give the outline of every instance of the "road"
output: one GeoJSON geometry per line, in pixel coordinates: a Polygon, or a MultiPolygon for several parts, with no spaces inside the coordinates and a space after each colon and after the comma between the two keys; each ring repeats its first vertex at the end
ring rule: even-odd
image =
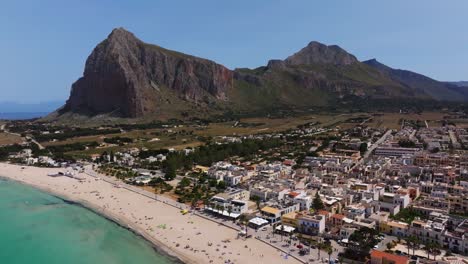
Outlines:
{"type": "MultiPolygon", "coordinates": [[[[299,250],[296,245],[300,244],[298,240],[293,238],[290,244],[288,236],[282,236],[279,234],[273,234],[273,226],[267,226],[255,231],[254,237],[276,248],[288,253],[292,256],[304,263],[328,263],[328,259],[329,257],[326,251],[321,250],[319,259],[319,253],[317,249],[311,248],[310,253],[302,256],[299,254],[299,250]]],[[[331,260],[336,260],[339,253],[344,251],[344,248],[334,241],[330,240],[333,248],[333,252],[331,255],[331,260]]],[[[306,248],[308,246],[303,246],[306,248]]]]}
{"type": "Polygon", "coordinates": [[[31,141],[33,143],[37,145],[40,150],[46,149],[45,148],[45,147],[35,140],[35,139],[28,136],[26,136],[26,139],[31,141]]]}
{"type": "Polygon", "coordinates": [[[392,130],[387,130],[382,137],[378,139],[375,143],[370,146],[370,147],[363,156],[363,159],[367,159],[372,152],[382,143],[383,143],[392,132],[392,130]]]}
{"type": "MultiPolygon", "coordinates": [[[[42,150],[46,148],[38,142],[33,138],[29,136],[26,136],[25,139],[28,140],[37,145],[40,150],[42,150]]],[[[4,131],[3,132],[8,134],[17,136],[22,137],[21,134],[15,133],[10,132],[5,128],[6,124],[2,124],[0,127],[0,131],[4,131]]]]}
{"type": "Polygon", "coordinates": [[[366,162],[369,157],[375,149],[376,148],[387,139],[387,137],[391,134],[392,130],[387,130],[382,137],[377,140],[374,144],[372,144],[364,154],[360,160],[354,164],[354,166],[350,168],[350,171],[354,169],[356,167],[366,162]]]}
{"type": "MultiPolygon", "coordinates": [[[[310,255],[300,256],[299,251],[293,243],[299,243],[296,241],[291,244],[284,247],[284,244],[281,244],[281,236],[277,234],[272,236],[272,227],[268,226],[265,231],[259,230],[257,232],[250,228],[248,228],[248,234],[252,234],[253,237],[283,252],[284,256],[288,254],[293,257],[304,263],[328,263],[328,256],[325,251],[321,251],[321,261],[317,260],[318,251],[313,248],[310,255]]],[[[149,192],[137,187],[127,184],[121,181],[105,175],[98,174],[92,169],[91,165],[86,165],[84,172],[88,175],[92,177],[98,178],[112,184],[158,201],[180,209],[189,209],[191,208],[187,205],[176,201],[161,195],[159,195],[149,192]]],[[[192,214],[199,216],[216,223],[231,228],[240,232],[241,227],[232,221],[221,218],[205,212],[192,210],[192,214]]],[[[335,250],[332,255],[332,259],[336,259],[338,257],[338,253],[344,249],[332,240],[332,245],[335,250]]],[[[282,240],[286,240],[284,236],[282,240]]]]}

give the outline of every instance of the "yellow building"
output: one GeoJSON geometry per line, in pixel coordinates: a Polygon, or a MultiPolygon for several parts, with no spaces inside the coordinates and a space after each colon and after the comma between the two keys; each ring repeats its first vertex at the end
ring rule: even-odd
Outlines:
{"type": "Polygon", "coordinates": [[[398,221],[394,221],[390,220],[388,221],[384,221],[380,223],[379,228],[379,232],[395,236],[400,236],[398,237],[405,236],[406,233],[407,235],[409,225],[406,223],[398,221]]]}
{"type": "Polygon", "coordinates": [[[207,173],[209,169],[209,167],[202,166],[198,165],[197,164],[194,168],[194,170],[200,173],[207,173]]]}
{"type": "Polygon", "coordinates": [[[287,214],[285,214],[281,217],[281,221],[283,225],[289,225],[287,226],[297,227],[297,222],[296,215],[297,217],[297,212],[291,212],[287,214]]]}
{"type": "Polygon", "coordinates": [[[387,221],[384,221],[380,222],[379,227],[379,231],[382,232],[380,233],[391,234],[392,228],[388,223],[387,221]]]}

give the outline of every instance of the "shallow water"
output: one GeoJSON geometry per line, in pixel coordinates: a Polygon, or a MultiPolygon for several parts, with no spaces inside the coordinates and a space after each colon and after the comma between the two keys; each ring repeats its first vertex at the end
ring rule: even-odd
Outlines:
{"type": "Polygon", "coordinates": [[[155,263],[159,264],[174,263],[167,258],[157,253],[148,242],[115,223],[89,210],[78,205],[68,203],[58,198],[28,186],[13,182],[0,179],[0,263],[28,264],[35,263],[61,264],[66,263],[70,264],[99,263],[105,264],[110,263],[133,263],[138,264],[155,263]]]}

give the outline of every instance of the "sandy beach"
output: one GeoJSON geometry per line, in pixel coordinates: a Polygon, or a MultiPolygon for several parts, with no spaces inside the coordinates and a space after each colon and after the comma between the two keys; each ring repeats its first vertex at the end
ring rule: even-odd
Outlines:
{"type": "Polygon", "coordinates": [[[283,259],[280,251],[253,238],[245,240],[237,238],[237,231],[195,215],[182,215],[179,209],[128,190],[124,188],[117,188],[112,184],[102,180],[98,180],[84,173],[78,174],[82,181],[67,177],[54,177],[46,176],[50,173],[55,173],[65,170],[49,168],[25,167],[10,164],[0,163],[0,176],[27,184],[58,196],[81,204],[115,221],[141,235],[153,243],[160,250],[179,259],[185,263],[230,263],[277,263],[301,263],[293,258],[283,259]]]}

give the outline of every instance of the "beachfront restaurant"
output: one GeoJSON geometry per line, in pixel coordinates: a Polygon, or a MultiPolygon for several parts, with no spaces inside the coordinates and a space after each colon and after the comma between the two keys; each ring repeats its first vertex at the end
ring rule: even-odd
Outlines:
{"type": "Polygon", "coordinates": [[[248,225],[253,228],[258,229],[265,225],[269,224],[269,221],[259,217],[256,217],[249,220],[248,225]]]}
{"type": "Polygon", "coordinates": [[[282,233],[284,235],[288,235],[292,233],[293,231],[294,233],[295,228],[291,226],[285,225],[278,225],[275,229],[275,233],[279,233],[280,234],[282,233]]]}
{"type": "Polygon", "coordinates": [[[217,210],[219,209],[209,207],[205,207],[205,210],[207,210],[213,213],[217,214],[221,216],[228,217],[234,219],[235,219],[239,218],[240,214],[238,213],[233,212],[229,213],[228,211],[224,209],[222,210],[217,210]]]}

